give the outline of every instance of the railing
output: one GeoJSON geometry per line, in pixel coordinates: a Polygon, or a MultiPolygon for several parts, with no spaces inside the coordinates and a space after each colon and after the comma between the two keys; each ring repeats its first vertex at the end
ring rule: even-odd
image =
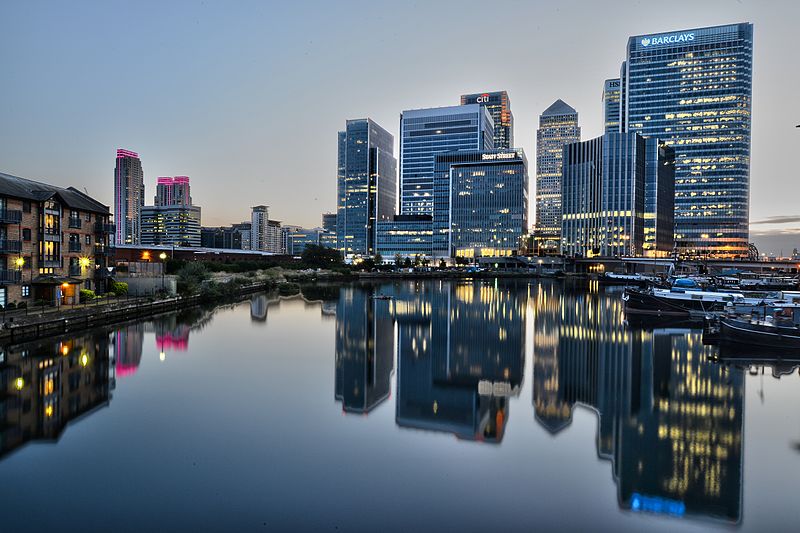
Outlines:
{"type": "Polygon", "coordinates": [[[82,272],[82,267],[79,265],[70,265],[69,268],[69,276],[72,277],[77,277],[81,276],[82,272]]]}
{"type": "Polygon", "coordinates": [[[80,242],[70,241],[68,244],[68,251],[70,252],[77,253],[81,252],[82,248],[82,246],[80,242]]]}
{"type": "Polygon", "coordinates": [[[82,226],[82,219],[78,218],[70,217],[68,220],[68,227],[74,229],[80,229],[82,226]]]}
{"type": "Polygon", "coordinates": [[[114,233],[116,228],[115,224],[96,222],[94,228],[95,233],[106,233],[110,234],[114,233]]]}
{"type": "Polygon", "coordinates": [[[20,282],[21,278],[21,270],[16,270],[0,269],[0,283],[11,284],[15,284],[20,282]]]}
{"type": "Polygon", "coordinates": [[[0,253],[17,253],[21,252],[22,246],[22,242],[17,240],[0,239],[0,253]]]}
{"type": "Polygon", "coordinates": [[[22,216],[22,210],[16,210],[0,209],[0,223],[20,223],[22,216]]]}
{"type": "Polygon", "coordinates": [[[108,254],[108,249],[105,245],[99,244],[95,244],[94,249],[94,254],[97,255],[104,255],[108,254]]]}
{"type": "Polygon", "coordinates": [[[40,259],[39,263],[42,267],[47,268],[61,268],[61,263],[60,259],[40,259]]]}

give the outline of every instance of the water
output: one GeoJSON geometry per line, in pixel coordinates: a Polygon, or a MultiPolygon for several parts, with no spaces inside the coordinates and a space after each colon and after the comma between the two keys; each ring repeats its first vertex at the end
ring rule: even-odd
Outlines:
{"type": "Polygon", "coordinates": [[[618,292],[551,282],[499,281],[477,282],[409,282],[311,289],[301,298],[276,300],[263,295],[214,311],[194,310],[112,329],[3,349],[0,370],[0,491],[2,531],[283,530],[373,531],[582,529],[626,531],[668,531],[716,528],[746,531],[796,530],[799,517],[800,424],[798,370],[790,364],[765,366],[719,361],[717,348],[703,346],[700,332],[680,325],[626,326],[618,292]]]}

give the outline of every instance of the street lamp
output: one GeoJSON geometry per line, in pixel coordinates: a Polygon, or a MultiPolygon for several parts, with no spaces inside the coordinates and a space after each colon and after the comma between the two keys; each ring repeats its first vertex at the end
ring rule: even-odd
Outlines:
{"type": "Polygon", "coordinates": [[[167,257],[166,253],[162,251],[159,255],[160,260],[161,258],[162,266],[162,292],[166,291],[165,290],[165,261],[167,257]]]}

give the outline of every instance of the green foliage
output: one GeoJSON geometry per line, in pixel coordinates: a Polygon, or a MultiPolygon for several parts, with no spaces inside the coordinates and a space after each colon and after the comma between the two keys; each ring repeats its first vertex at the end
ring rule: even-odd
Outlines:
{"type": "Polygon", "coordinates": [[[177,292],[182,295],[192,295],[198,293],[204,281],[208,279],[210,275],[205,263],[197,262],[186,262],[177,272],[177,292]]]}
{"type": "Polygon", "coordinates": [[[411,259],[408,257],[406,257],[403,264],[405,268],[410,268],[412,265],[411,259]]]}
{"type": "Polygon", "coordinates": [[[447,267],[446,261],[443,259],[441,259],[439,264],[439,268],[444,269],[447,267]]]}
{"type": "Polygon", "coordinates": [[[96,296],[94,291],[87,289],[81,289],[79,295],[79,302],[84,303],[95,299],[96,296]]]}
{"type": "Polygon", "coordinates": [[[128,292],[128,284],[124,282],[113,282],[110,288],[110,292],[117,296],[125,296],[128,292]]]}
{"type": "Polygon", "coordinates": [[[373,259],[375,264],[378,265],[382,264],[383,260],[383,258],[381,254],[380,253],[376,253],[373,259]]]}
{"type": "Polygon", "coordinates": [[[305,248],[301,257],[304,264],[310,267],[323,268],[328,268],[343,265],[343,260],[342,255],[338,250],[318,245],[309,244],[305,248]]]}
{"type": "Polygon", "coordinates": [[[300,293],[300,284],[288,282],[278,283],[277,287],[278,293],[282,296],[292,296],[300,293]]]}
{"type": "Polygon", "coordinates": [[[403,264],[403,260],[402,256],[398,253],[394,255],[394,262],[397,267],[401,267],[403,264]]]}
{"type": "Polygon", "coordinates": [[[15,301],[12,301],[7,304],[5,308],[7,310],[13,310],[17,308],[17,305],[15,301]]]}

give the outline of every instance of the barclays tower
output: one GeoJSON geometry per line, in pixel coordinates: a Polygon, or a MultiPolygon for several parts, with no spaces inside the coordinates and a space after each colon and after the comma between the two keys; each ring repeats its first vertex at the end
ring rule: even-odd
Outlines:
{"type": "Polygon", "coordinates": [[[745,256],[748,246],[753,32],[752,23],[729,25],[630,37],[622,75],[622,130],[660,139],[675,150],[675,242],[678,253],[688,255],[745,256]]]}

